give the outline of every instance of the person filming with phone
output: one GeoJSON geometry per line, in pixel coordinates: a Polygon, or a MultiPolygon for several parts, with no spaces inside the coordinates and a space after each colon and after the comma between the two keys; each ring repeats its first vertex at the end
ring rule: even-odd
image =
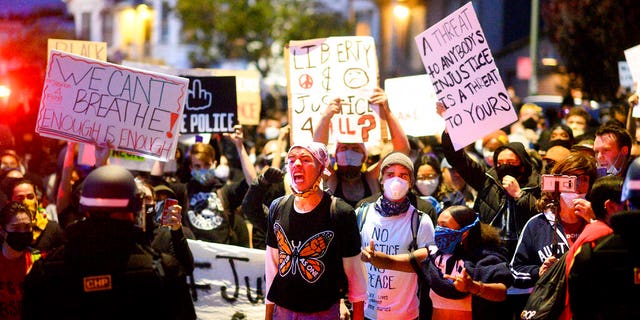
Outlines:
{"type": "Polygon", "coordinates": [[[550,174],[541,176],[542,197],[538,202],[539,213],[527,221],[521,234],[510,266],[514,279],[514,285],[522,299],[516,299],[524,304],[536,282],[569,248],[578,237],[587,223],[579,215],[591,207],[585,197],[597,177],[597,170],[596,159],[587,153],[581,152],[571,152],[551,169],[550,174]]]}

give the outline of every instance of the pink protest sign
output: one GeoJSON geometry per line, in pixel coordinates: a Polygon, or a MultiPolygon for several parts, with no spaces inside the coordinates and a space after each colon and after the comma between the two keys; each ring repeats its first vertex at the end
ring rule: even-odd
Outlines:
{"type": "Polygon", "coordinates": [[[111,145],[114,149],[138,155],[166,161],[174,158],[180,126],[180,120],[187,95],[188,79],[129,68],[55,50],[51,50],[36,127],[36,132],[42,136],[103,146],[111,145]]]}
{"type": "Polygon", "coordinates": [[[480,138],[517,120],[517,115],[502,81],[483,32],[471,2],[465,5],[417,36],[415,38],[423,63],[434,87],[438,100],[446,106],[448,110],[442,115],[456,151],[480,138]]]}

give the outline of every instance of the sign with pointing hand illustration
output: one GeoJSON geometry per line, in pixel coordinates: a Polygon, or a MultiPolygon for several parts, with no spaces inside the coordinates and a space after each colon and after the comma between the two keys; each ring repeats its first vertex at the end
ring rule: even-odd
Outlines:
{"type": "Polygon", "coordinates": [[[186,103],[180,130],[180,134],[216,133],[233,132],[234,125],[238,124],[237,111],[236,80],[234,76],[206,76],[202,77],[188,76],[183,76],[190,80],[186,103]]]}

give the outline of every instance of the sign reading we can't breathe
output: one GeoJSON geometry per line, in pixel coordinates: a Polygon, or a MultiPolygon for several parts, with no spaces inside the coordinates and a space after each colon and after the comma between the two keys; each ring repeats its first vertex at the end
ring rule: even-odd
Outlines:
{"type": "Polygon", "coordinates": [[[414,38],[426,70],[430,78],[439,101],[445,105],[447,110],[444,114],[445,124],[451,137],[455,149],[458,150],[480,138],[517,120],[517,115],[499,74],[486,39],[471,3],[470,2],[414,38]]]}
{"type": "Polygon", "coordinates": [[[55,50],[51,50],[36,127],[36,132],[42,136],[103,146],[109,146],[117,150],[161,160],[169,160],[175,157],[180,118],[183,112],[188,86],[188,79],[129,68],[55,50]]]}

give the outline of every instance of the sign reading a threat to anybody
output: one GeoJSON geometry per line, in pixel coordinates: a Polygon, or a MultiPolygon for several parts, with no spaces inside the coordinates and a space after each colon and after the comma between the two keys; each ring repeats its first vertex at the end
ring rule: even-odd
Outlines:
{"type": "Polygon", "coordinates": [[[334,97],[343,100],[341,112],[333,116],[330,127],[329,138],[330,144],[336,141],[375,143],[381,140],[380,119],[377,106],[370,105],[368,101],[378,84],[378,66],[374,40],[370,37],[355,36],[353,37],[336,37],[290,42],[288,48],[288,67],[289,109],[291,121],[291,138],[293,143],[312,140],[314,132],[319,123],[322,114],[334,97]]]}
{"type": "Polygon", "coordinates": [[[189,80],[189,87],[187,100],[182,118],[181,134],[215,133],[234,132],[233,126],[238,124],[237,113],[236,80],[234,76],[212,77],[205,77],[183,76],[189,80]]]}
{"type": "Polygon", "coordinates": [[[492,132],[516,121],[517,115],[499,74],[486,39],[471,2],[470,2],[414,38],[423,62],[432,83],[439,101],[443,103],[447,109],[443,116],[456,151],[492,132]]]}
{"type": "Polygon", "coordinates": [[[175,157],[180,118],[182,115],[188,88],[188,79],[134,69],[83,57],[78,55],[51,50],[36,126],[36,132],[47,137],[111,147],[117,150],[165,161],[175,157]]]}

